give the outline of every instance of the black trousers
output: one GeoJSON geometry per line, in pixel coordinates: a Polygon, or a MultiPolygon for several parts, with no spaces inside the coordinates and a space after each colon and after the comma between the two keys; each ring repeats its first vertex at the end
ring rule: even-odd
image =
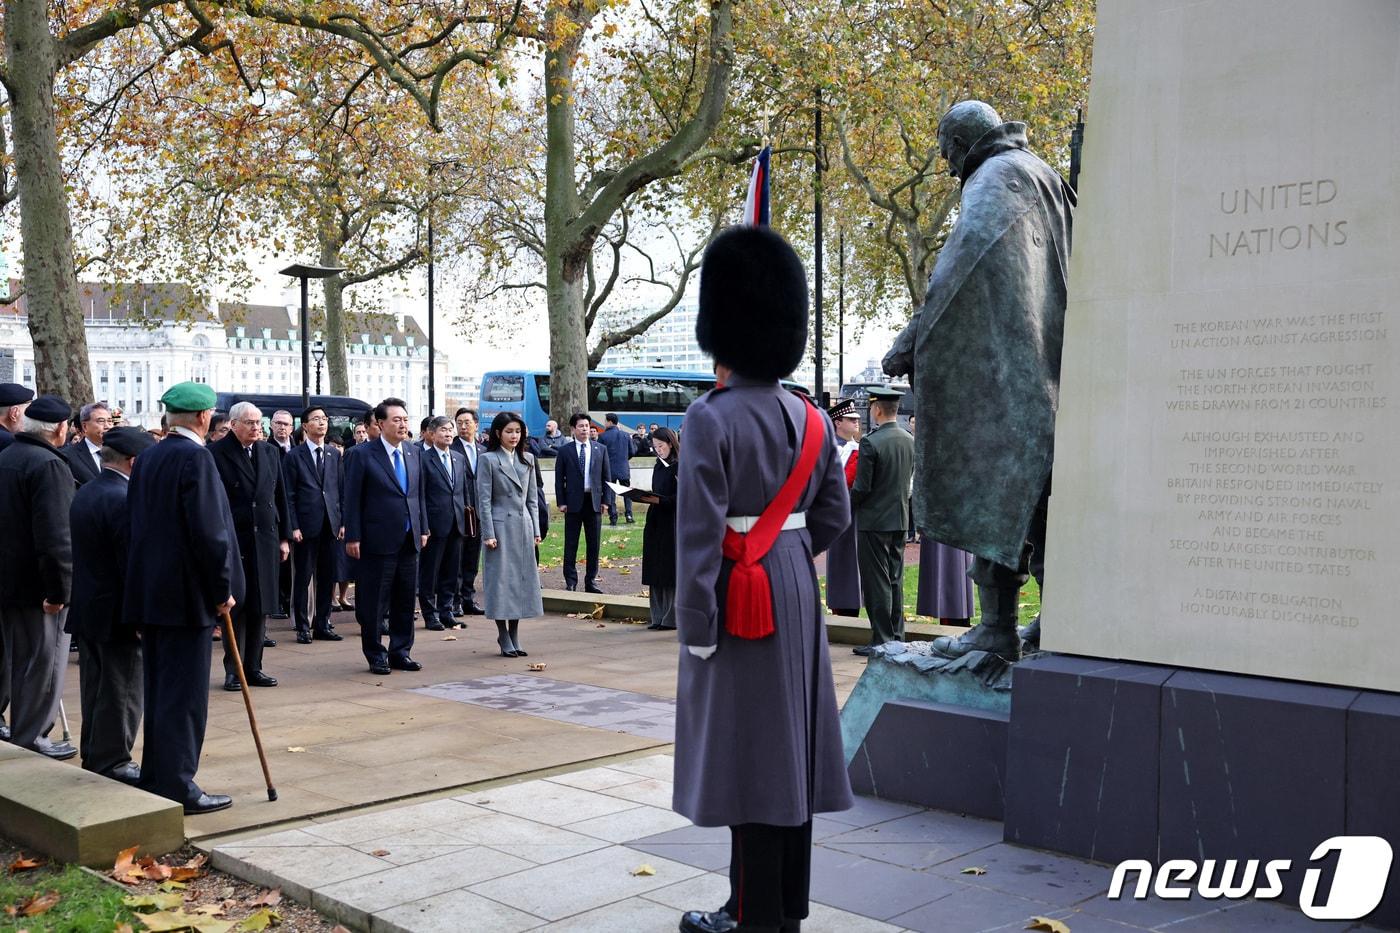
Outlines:
{"type": "MultiPolygon", "coordinates": [[[[266,618],[260,605],[236,604],[231,614],[234,636],[237,640],[237,647],[245,674],[250,676],[262,671],[266,618]]],[[[237,667],[234,662],[233,651],[226,634],[223,640],[223,666],[226,676],[237,676],[237,667]]]]}
{"type": "Polygon", "coordinates": [[[210,630],[206,627],[144,626],[142,630],[144,700],[144,734],[141,789],[184,804],[197,800],[202,792],[195,780],[207,723],[210,669],[211,665],[210,630]]]}
{"type": "Polygon", "coordinates": [[[363,551],[357,565],[356,588],[356,618],[361,630],[362,649],[366,658],[371,664],[382,663],[388,658],[403,660],[409,659],[414,640],[413,616],[419,556],[410,533],[405,533],[398,552],[390,554],[368,554],[363,551]],[[390,639],[387,655],[379,631],[379,622],[388,613],[390,639]]]}
{"type": "MultiPolygon", "coordinates": [[[[610,518],[611,523],[616,524],[618,517],[617,502],[618,496],[609,486],[603,489],[604,504],[610,518]]],[[[629,519],[633,518],[633,500],[624,496],[622,500],[624,505],[625,515],[629,519]]],[[[614,480],[623,485],[630,485],[630,475],[615,475],[614,480]]]]}
{"type": "Polygon", "coordinates": [[[453,624],[453,604],[458,588],[463,537],[454,529],[446,535],[430,535],[428,543],[419,555],[418,582],[419,604],[425,624],[435,618],[447,625],[453,624]]]}
{"type": "Polygon", "coordinates": [[[577,587],[577,554],[579,534],[582,528],[586,541],[586,570],[585,581],[586,585],[595,585],[598,568],[601,528],[601,513],[592,510],[581,512],[567,511],[564,516],[565,534],[562,572],[566,583],[570,588],[577,587]]]}
{"type": "Polygon", "coordinates": [[[292,607],[296,630],[300,633],[308,633],[313,629],[320,634],[328,631],[336,573],[336,546],[335,533],[326,519],[318,532],[309,538],[303,530],[303,541],[292,543],[294,570],[292,607]],[[313,574],[316,582],[314,616],[309,618],[309,587],[313,574]]]}
{"type": "Polygon", "coordinates": [[[1045,551],[1048,505],[1051,484],[1048,477],[1032,517],[1027,539],[1023,547],[1017,568],[994,562],[982,557],[975,557],[968,575],[978,585],[1003,589],[1020,588],[1033,576],[1043,591],[1044,584],[1045,551]]]}
{"type": "Polygon", "coordinates": [[[143,655],[141,642],[131,634],[111,640],[96,640],[80,634],[76,637],[79,647],[80,703],[81,713],[80,746],[82,766],[85,770],[104,774],[131,763],[131,752],[141,720],[144,702],[143,655]]]}
{"type": "Polygon", "coordinates": [[[736,921],[747,926],[777,928],[786,920],[800,920],[808,917],[810,880],[812,824],[808,821],[802,825],[793,827],[753,823],[731,826],[730,897],[724,908],[736,921]]]}
{"type": "Polygon", "coordinates": [[[461,540],[458,584],[455,598],[458,606],[464,607],[476,602],[476,582],[481,564],[482,547],[480,534],[463,536],[461,540]]]}
{"type": "Polygon", "coordinates": [[[279,613],[286,613],[290,604],[290,600],[292,585],[292,565],[290,561],[282,561],[279,565],[278,592],[279,596],[278,605],[279,613]]]}
{"type": "Polygon", "coordinates": [[[890,641],[903,641],[904,635],[903,584],[905,531],[869,531],[857,529],[856,538],[862,600],[866,609],[872,632],[871,644],[878,645],[890,641]]]}

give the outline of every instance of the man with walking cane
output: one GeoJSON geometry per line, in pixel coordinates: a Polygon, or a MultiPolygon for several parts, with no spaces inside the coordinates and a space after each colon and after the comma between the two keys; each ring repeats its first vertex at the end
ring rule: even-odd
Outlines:
{"type": "Polygon", "coordinates": [[[205,384],[186,382],[171,387],[162,397],[171,431],[163,442],[142,453],[133,467],[128,498],[132,522],[125,609],[126,623],[139,627],[143,643],[145,700],[144,745],[140,786],[147,791],[182,803],[188,815],[226,809],[233,801],[228,795],[205,793],[195,781],[207,720],[210,666],[209,629],[217,623],[220,611],[232,609],[244,591],[243,573],[229,505],[213,459],[204,445],[216,400],[214,391],[205,384]]]}

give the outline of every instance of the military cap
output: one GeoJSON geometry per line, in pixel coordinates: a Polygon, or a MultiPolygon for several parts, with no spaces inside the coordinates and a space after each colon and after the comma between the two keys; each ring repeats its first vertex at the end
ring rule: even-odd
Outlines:
{"type": "Polygon", "coordinates": [[[213,389],[204,384],[188,381],[173,385],[163,394],[160,400],[169,412],[200,412],[216,408],[217,397],[213,389]]]}
{"type": "Polygon", "coordinates": [[[0,383],[0,407],[8,407],[28,402],[34,398],[34,392],[23,385],[12,383],[0,383]]]}
{"type": "Polygon", "coordinates": [[[133,457],[155,444],[157,440],[148,431],[135,427],[124,426],[108,429],[103,437],[102,445],[128,457],[133,457]]]}
{"type": "Polygon", "coordinates": [[[73,415],[73,411],[66,401],[56,396],[50,395],[36,397],[31,403],[26,411],[27,417],[38,422],[55,424],[68,421],[73,415]]]}
{"type": "Polygon", "coordinates": [[[905,393],[898,389],[888,386],[871,387],[868,391],[868,395],[872,400],[881,401],[896,401],[902,398],[905,393]]]}
{"type": "Polygon", "coordinates": [[[831,419],[836,420],[846,417],[859,416],[859,412],[854,399],[844,397],[826,411],[831,419]]]}

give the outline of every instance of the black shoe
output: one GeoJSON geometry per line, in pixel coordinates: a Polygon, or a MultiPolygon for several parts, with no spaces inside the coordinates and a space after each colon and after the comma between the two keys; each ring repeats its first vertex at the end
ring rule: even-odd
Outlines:
{"type": "Polygon", "coordinates": [[[226,675],[223,690],[231,692],[237,692],[241,690],[239,681],[236,675],[226,675]]]}
{"type": "Polygon", "coordinates": [[[603,592],[600,588],[593,584],[587,584],[585,587],[585,592],[595,594],[603,594],[603,592]]]}
{"type": "Polygon", "coordinates": [[[32,750],[55,760],[69,760],[78,754],[77,748],[67,742],[51,742],[41,738],[42,744],[32,747],[32,750]]]}
{"type": "Polygon", "coordinates": [[[373,674],[382,676],[391,674],[391,669],[386,661],[369,662],[369,672],[373,674]]]}
{"type": "Polygon", "coordinates": [[[474,615],[484,615],[484,609],[474,603],[469,603],[462,607],[461,615],[469,616],[474,615]]]}
{"type": "MultiPolygon", "coordinates": [[[[269,618],[280,620],[285,620],[289,618],[289,613],[282,611],[270,614],[269,618]]],[[[215,796],[221,796],[220,794],[215,796]]]]}
{"type": "Polygon", "coordinates": [[[618,523],[616,519],[612,519],[609,523],[610,527],[616,527],[618,523]]]}
{"type": "Polygon", "coordinates": [[[333,611],[354,611],[354,605],[344,600],[340,600],[333,605],[333,611]]]}
{"type": "Polygon", "coordinates": [[[865,657],[870,657],[873,653],[873,646],[867,645],[863,645],[852,649],[853,654],[859,655],[865,657]]]}
{"type": "Polygon", "coordinates": [[[338,641],[343,640],[343,636],[336,633],[333,630],[329,629],[314,632],[312,638],[315,640],[338,641]]]}
{"type": "Polygon", "coordinates": [[[266,674],[260,671],[256,671],[246,677],[250,686],[259,687],[274,687],[278,685],[277,679],[266,674]]]}
{"type": "Polygon", "coordinates": [[[313,641],[312,637],[309,633],[298,631],[296,635],[296,642],[299,644],[309,644],[313,641]]]}
{"type": "Polygon", "coordinates": [[[635,524],[635,520],[633,516],[627,515],[625,520],[627,524],[635,524]]]}
{"type": "Polygon", "coordinates": [[[566,583],[565,587],[567,591],[575,591],[577,587],[577,583],[566,583]]]}
{"type": "Polygon", "coordinates": [[[418,662],[410,658],[404,658],[402,659],[390,659],[389,666],[394,669],[413,672],[422,670],[422,665],[418,662]]]}
{"type": "Polygon", "coordinates": [[[263,647],[266,648],[276,647],[277,641],[271,638],[265,636],[263,642],[263,647]]]}
{"type": "Polygon", "coordinates": [[[431,631],[442,631],[446,629],[442,622],[435,618],[425,622],[425,629],[431,631]]]}
{"type": "Polygon", "coordinates": [[[228,808],[232,805],[232,799],[229,795],[201,793],[200,797],[193,801],[185,802],[183,812],[187,815],[196,815],[214,812],[228,808]]]}
{"type": "Polygon", "coordinates": [[[11,733],[9,727],[6,725],[0,724],[0,741],[9,741],[11,737],[11,733]]]}
{"type": "Polygon", "coordinates": [[[141,775],[140,767],[133,762],[129,762],[126,764],[112,769],[104,773],[105,777],[133,786],[139,783],[141,775]]]}
{"type": "Polygon", "coordinates": [[[712,912],[690,911],[684,913],[679,926],[680,933],[732,933],[739,930],[739,925],[730,914],[722,910],[712,912]]]}

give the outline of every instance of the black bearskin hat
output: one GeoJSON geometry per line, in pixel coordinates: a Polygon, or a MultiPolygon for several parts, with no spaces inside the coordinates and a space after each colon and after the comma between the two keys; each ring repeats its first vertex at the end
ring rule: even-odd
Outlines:
{"type": "Polygon", "coordinates": [[[808,331],[807,283],[803,266],[791,246],[777,233],[763,226],[733,226],[721,233],[707,248],[701,265],[696,335],[698,346],[718,362],[751,379],[780,379],[794,372],[806,350],[808,331]]]}

